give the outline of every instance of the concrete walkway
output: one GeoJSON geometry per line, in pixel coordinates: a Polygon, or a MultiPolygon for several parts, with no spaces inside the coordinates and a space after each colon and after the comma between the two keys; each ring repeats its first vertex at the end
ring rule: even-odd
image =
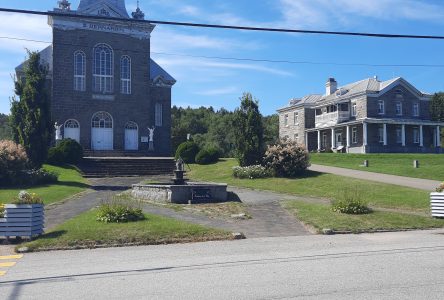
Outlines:
{"type": "Polygon", "coordinates": [[[391,184],[413,188],[432,192],[439,186],[441,182],[433,180],[422,179],[392,175],[349,169],[328,166],[318,165],[312,165],[309,169],[313,171],[332,174],[359,179],[367,180],[384,183],[391,184]]]}

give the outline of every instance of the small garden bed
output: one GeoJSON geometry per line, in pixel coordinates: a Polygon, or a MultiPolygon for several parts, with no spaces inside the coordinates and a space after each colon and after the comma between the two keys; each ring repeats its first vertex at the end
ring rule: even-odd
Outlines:
{"type": "Polygon", "coordinates": [[[218,240],[228,240],[234,238],[230,232],[208,228],[201,226],[175,220],[150,214],[145,214],[145,219],[140,221],[127,223],[104,223],[96,221],[97,215],[97,210],[91,210],[76,217],[57,227],[34,241],[17,246],[17,248],[26,247],[31,251],[36,251],[76,249],[107,247],[113,247],[135,245],[150,245],[209,241],[218,240]]]}

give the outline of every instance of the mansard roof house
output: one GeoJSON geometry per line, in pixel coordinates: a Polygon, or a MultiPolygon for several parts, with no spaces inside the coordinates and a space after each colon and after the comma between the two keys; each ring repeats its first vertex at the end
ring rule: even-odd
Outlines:
{"type": "MultiPolygon", "coordinates": [[[[120,156],[130,153],[141,156],[171,156],[171,89],[176,80],[150,58],[150,38],[155,26],[147,22],[139,22],[144,19],[144,14],[139,8],[129,16],[123,0],[81,0],[77,10],[71,10],[69,1],[58,1],[59,8],[54,9],[55,14],[48,17],[48,23],[52,27],[53,39],[52,45],[41,51],[41,61],[47,65],[49,70],[48,77],[50,89],[52,119],[60,125],[60,136],[77,140],[88,153],[106,152],[111,156],[120,156]],[[90,18],[98,15],[102,18],[90,18]]],[[[26,62],[15,69],[19,79],[23,74],[23,67],[26,62]]]]}
{"type": "Polygon", "coordinates": [[[335,78],[329,78],[326,84],[326,95],[309,95],[299,99],[292,99],[288,106],[278,110],[279,116],[279,134],[281,138],[293,139],[306,146],[309,151],[324,151],[331,150],[350,153],[441,153],[440,129],[444,123],[431,121],[429,107],[431,95],[421,92],[406,80],[400,77],[385,81],[381,81],[374,77],[349,84],[338,88],[335,78]]]}

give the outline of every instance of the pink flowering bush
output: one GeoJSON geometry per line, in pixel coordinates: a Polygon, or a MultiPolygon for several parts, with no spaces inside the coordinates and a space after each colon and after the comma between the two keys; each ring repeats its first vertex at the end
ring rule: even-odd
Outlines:
{"type": "Polygon", "coordinates": [[[15,183],[15,179],[19,177],[21,172],[27,169],[28,162],[28,158],[26,152],[22,146],[17,144],[12,141],[6,140],[0,140],[0,185],[4,185],[8,184],[15,183]]]}
{"type": "Polygon", "coordinates": [[[268,169],[277,177],[296,177],[305,171],[310,165],[308,152],[303,145],[301,145],[294,141],[286,139],[281,139],[276,145],[268,146],[264,159],[264,166],[268,169]]]}

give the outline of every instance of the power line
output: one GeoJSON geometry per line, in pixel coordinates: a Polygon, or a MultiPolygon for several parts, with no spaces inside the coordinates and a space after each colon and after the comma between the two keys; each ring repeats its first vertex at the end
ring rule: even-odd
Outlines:
{"type": "Polygon", "coordinates": [[[37,15],[54,16],[72,18],[77,18],[99,20],[111,20],[135,23],[145,23],[178,26],[195,27],[219,29],[242,30],[246,31],[269,32],[291,33],[308,34],[330,35],[353,36],[363,37],[384,38],[420,39],[432,39],[443,40],[444,36],[428,35],[395,34],[370,33],[358,32],[329,31],[313,30],[305,30],[280,28],[260,27],[240,26],[222,25],[198,23],[166,21],[150,20],[141,20],[122,18],[111,18],[102,16],[84,15],[79,15],[67,13],[55,12],[47,12],[27,10],[0,8],[0,12],[27,14],[37,15]]]}
{"type": "MultiPolygon", "coordinates": [[[[217,60],[233,61],[256,62],[272,63],[281,64],[295,64],[318,65],[348,66],[377,67],[401,67],[424,68],[444,68],[444,64],[382,64],[360,63],[348,63],[326,62],[304,61],[284,60],[264,59],[260,59],[241,57],[228,57],[216,56],[194,55],[177,53],[159,52],[151,51],[152,54],[168,56],[184,57],[199,58],[217,60]]],[[[38,40],[14,37],[4,36],[0,36],[0,39],[14,40],[21,41],[40,43],[48,44],[52,44],[51,42],[47,41],[38,40]]],[[[71,46],[87,47],[88,45],[65,43],[62,42],[58,45],[71,46]]],[[[127,52],[140,53],[142,52],[136,50],[126,49],[112,48],[115,50],[123,50],[127,52]]]]}

